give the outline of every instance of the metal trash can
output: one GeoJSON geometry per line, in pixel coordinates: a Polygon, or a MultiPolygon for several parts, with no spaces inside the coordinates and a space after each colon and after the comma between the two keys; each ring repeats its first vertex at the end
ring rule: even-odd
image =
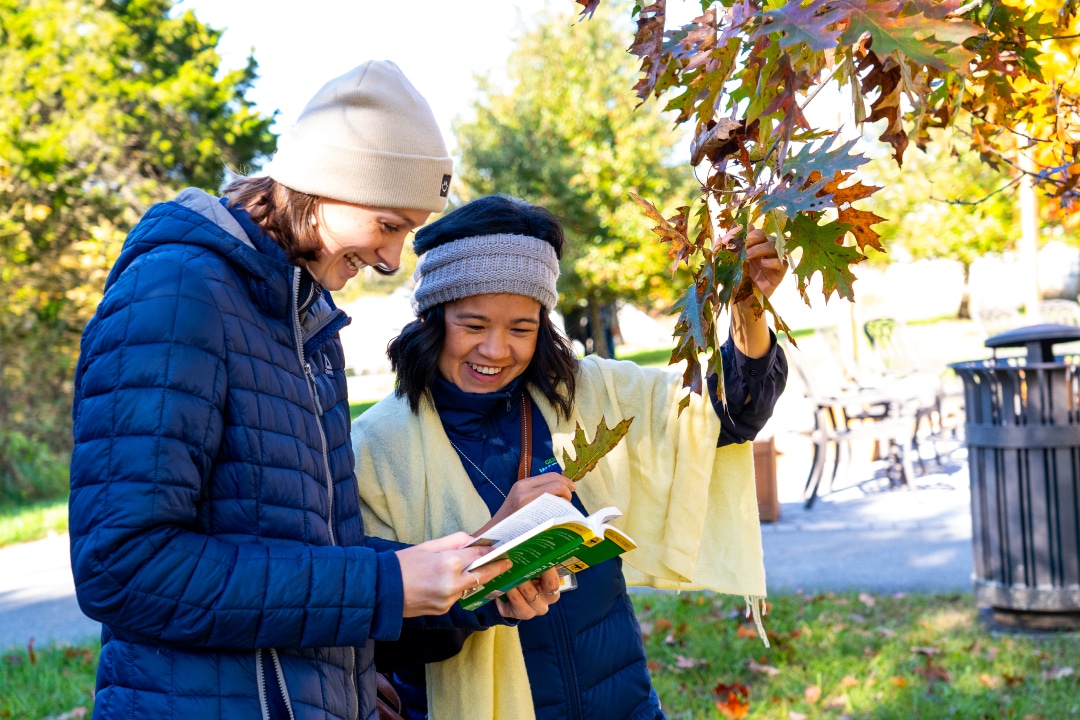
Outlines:
{"type": "Polygon", "coordinates": [[[1004,332],[988,339],[985,346],[996,349],[993,359],[950,364],[963,381],[966,417],[965,432],[970,476],[974,563],[974,591],[977,605],[991,608],[991,621],[1027,630],[1077,629],[1080,625],[1080,358],[1054,358],[1053,344],[1080,340],[1080,328],[1066,325],[1037,325],[1004,332]],[[1027,358],[997,358],[996,348],[1027,347],[1027,358]]]}

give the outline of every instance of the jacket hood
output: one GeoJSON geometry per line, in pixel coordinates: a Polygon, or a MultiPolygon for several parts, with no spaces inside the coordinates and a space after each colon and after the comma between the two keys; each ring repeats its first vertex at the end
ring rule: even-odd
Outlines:
{"type": "Polygon", "coordinates": [[[168,244],[181,244],[203,247],[223,257],[238,270],[256,280],[267,280],[276,274],[286,272],[290,266],[283,259],[270,256],[259,251],[241,225],[217,198],[195,188],[187,188],[173,200],[153,205],[129,234],[107,281],[106,288],[136,259],[160,246],[168,244]]]}
{"type": "Polygon", "coordinates": [[[129,234],[106,282],[106,290],[138,259],[160,247],[178,245],[201,247],[221,257],[245,279],[252,297],[266,313],[283,317],[289,310],[291,264],[287,263],[286,254],[241,211],[243,223],[217,198],[201,190],[189,187],[171,201],[153,205],[129,234]],[[260,237],[252,238],[251,233],[260,233],[260,237]]]}

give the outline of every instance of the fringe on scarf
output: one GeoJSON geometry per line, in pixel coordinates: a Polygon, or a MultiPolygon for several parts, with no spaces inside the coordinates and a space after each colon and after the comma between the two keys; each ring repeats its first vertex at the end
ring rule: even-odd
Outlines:
{"type": "Polygon", "coordinates": [[[765,596],[749,596],[744,596],[746,603],[746,616],[753,618],[758,634],[767,649],[770,646],[763,623],[762,618],[766,613],[765,602],[765,596]]]}

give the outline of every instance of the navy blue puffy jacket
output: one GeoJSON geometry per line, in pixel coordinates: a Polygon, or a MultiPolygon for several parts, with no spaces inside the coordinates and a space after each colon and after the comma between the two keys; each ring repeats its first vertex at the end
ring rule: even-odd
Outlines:
{"type": "Polygon", "coordinates": [[[324,300],[313,305],[302,328],[297,310],[302,273],[242,212],[230,213],[203,194],[201,211],[241,222],[254,246],[223,230],[215,221],[177,202],[154,205],[131,233],[108,279],[103,301],[85,330],[76,381],[70,511],[72,562],[80,608],[104,625],[94,718],[272,718],[276,709],[300,718],[376,718],[370,638],[396,639],[401,626],[402,598],[400,569],[388,543],[365,548],[351,448],[343,355],[335,333],[348,319],[324,300]]]}

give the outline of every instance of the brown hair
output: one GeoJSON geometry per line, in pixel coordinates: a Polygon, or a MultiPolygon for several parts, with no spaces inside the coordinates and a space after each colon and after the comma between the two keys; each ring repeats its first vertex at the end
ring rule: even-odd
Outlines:
{"type": "Polygon", "coordinates": [[[252,220],[280,245],[292,263],[300,259],[315,261],[323,245],[316,226],[312,223],[319,201],[318,197],[291,189],[267,176],[253,177],[240,176],[225,187],[223,194],[229,201],[229,206],[239,206],[249,214],[252,220]]]}

